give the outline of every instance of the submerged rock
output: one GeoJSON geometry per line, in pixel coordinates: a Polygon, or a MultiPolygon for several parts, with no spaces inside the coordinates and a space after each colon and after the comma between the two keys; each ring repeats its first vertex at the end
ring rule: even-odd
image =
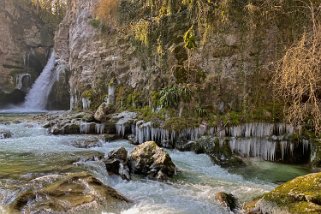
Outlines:
{"type": "Polygon", "coordinates": [[[121,175],[122,179],[129,180],[131,179],[130,172],[128,165],[128,154],[127,150],[123,147],[122,147],[117,150],[112,151],[108,154],[106,158],[103,159],[104,164],[105,163],[107,171],[111,174],[121,175]]]}
{"type": "Polygon", "coordinates": [[[2,130],[4,129],[0,130],[0,139],[12,138],[10,137],[12,137],[12,133],[8,130],[2,130]]]}
{"type": "Polygon", "coordinates": [[[237,207],[237,199],[232,195],[234,194],[231,194],[223,192],[219,192],[215,194],[215,200],[217,201],[223,206],[228,208],[232,211],[236,209],[237,207]]]}
{"type": "Polygon", "coordinates": [[[138,146],[132,151],[130,160],[131,162],[131,168],[134,173],[140,174],[147,175],[151,178],[155,178],[160,180],[164,180],[174,175],[176,171],[176,166],[175,166],[167,152],[162,149],[153,141],[148,141],[138,146]]]}
{"type": "Polygon", "coordinates": [[[259,210],[263,213],[275,214],[286,213],[296,214],[309,213],[314,214],[321,213],[321,173],[315,173],[313,174],[309,174],[304,176],[298,177],[278,187],[269,193],[265,194],[261,200],[256,204],[255,210],[259,210]]]}
{"type": "Polygon", "coordinates": [[[30,213],[30,209],[34,213],[101,213],[102,209],[107,208],[108,212],[113,212],[118,211],[125,206],[128,206],[130,200],[120,194],[112,188],[104,185],[104,184],[92,176],[85,172],[81,172],[79,173],[69,173],[62,175],[49,175],[37,178],[33,180],[29,183],[28,187],[21,191],[13,201],[8,204],[7,211],[14,213],[19,212],[26,213],[30,213]]]}
{"type": "Polygon", "coordinates": [[[78,148],[85,148],[100,147],[102,146],[102,142],[99,139],[95,138],[93,139],[83,139],[72,142],[71,145],[78,148]]]}

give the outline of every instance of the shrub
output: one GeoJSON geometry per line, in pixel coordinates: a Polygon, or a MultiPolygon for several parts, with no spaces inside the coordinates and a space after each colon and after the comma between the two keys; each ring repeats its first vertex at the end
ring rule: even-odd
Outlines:
{"type": "Polygon", "coordinates": [[[98,4],[97,5],[95,13],[97,18],[107,25],[113,25],[116,23],[117,17],[118,8],[119,4],[119,0],[100,0],[98,4]]]}

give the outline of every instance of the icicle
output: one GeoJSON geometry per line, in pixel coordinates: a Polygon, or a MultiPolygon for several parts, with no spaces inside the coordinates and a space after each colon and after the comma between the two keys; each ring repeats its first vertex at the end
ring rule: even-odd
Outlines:
{"type": "Polygon", "coordinates": [[[286,141],[281,141],[280,143],[281,151],[281,155],[283,161],[284,159],[285,153],[287,149],[288,145],[288,142],[286,141]]]}
{"type": "Polygon", "coordinates": [[[303,153],[304,155],[307,150],[308,152],[309,146],[309,141],[304,139],[302,141],[303,149],[303,153]]]}
{"type": "Polygon", "coordinates": [[[83,110],[86,110],[90,108],[91,102],[88,98],[82,98],[82,102],[83,110]]]}
{"type": "Polygon", "coordinates": [[[85,134],[89,134],[91,130],[91,123],[86,123],[82,122],[80,125],[80,133],[85,134]]]}
{"type": "Polygon", "coordinates": [[[115,101],[115,86],[112,84],[108,86],[108,93],[107,104],[109,105],[113,105],[115,101]]]}
{"type": "Polygon", "coordinates": [[[98,122],[95,126],[95,130],[97,134],[103,134],[105,129],[105,124],[98,124],[98,122]]]}
{"type": "Polygon", "coordinates": [[[78,98],[75,94],[74,97],[72,94],[70,97],[70,110],[72,110],[76,108],[78,102],[78,98]]]}
{"type": "Polygon", "coordinates": [[[117,135],[124,137],[125,135],[125,125],[123,124],[116,124],[115,126],[117,135]]]}
{"type": "Polygon", "coordinates": [[[291,154],[293,157],[294,151],[294,144],[292,143],[290,143],[290,148],[291,154]]]}

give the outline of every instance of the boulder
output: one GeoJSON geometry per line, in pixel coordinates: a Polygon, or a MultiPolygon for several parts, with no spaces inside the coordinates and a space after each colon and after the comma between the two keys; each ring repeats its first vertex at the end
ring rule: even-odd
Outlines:
{"type": "Polygon", "coordinates": [[[132,151],[130,159],[131,167],[132,171],[138,174],[147,175],[148,177],[157,179],[161,180],[165,180],[169,177],[171,177],[175,174],[176,170],[176,166],[175,166],[167,152],[166,152],[161,148],[153,141],[148,141],[138,146],[132,151]]]}
{"type": "Polygon", "coordinates": [[[128,165],[128,154],[127,150],[123,147],[122,147],[117,150],[111,151],[103,160],[106,166],[106,168],[109,174],[114,174],[118,175],[122,177],[122,179],[129,180],[130,180],[131,176],[130,175],[130,171],[128,165]]]}
{"type": "Polygon", "coordinates": [[[112,113],[112,109],[108,104],[104,102],[104,103],[101,104],[96,111],[94,115],[95,120],[99,121],[100,122],[105,122],[107,119],[107,115],[111,113],[112,113]]]}
{"type": "Polygon", "coordinates": [[[23,189],[17,193],[16,197],[7,204],[9,213],[23,213],[27,210],[32,210],[32,213],[83,213],[102,212],[106,207],[109,212],[120,212],[121,209],[129,205],[130,200],[118,193],[117,191],[110,187],[105,185],[100,181],[86,172],[79,172],[77,173],[69,173],[57,175],[48,175],[34,179],[23,189]]]}
{"type": "Polygon", "coordinates": [[[223,206],[228,208],[232,211],[236,209],[237,207],[237,199],[232,195],[234,194],[231,194],[223,192],[217,192],[215,195],[215,200],[221,204],[223,206]]]}
{"type": "Polygon", "coordinates": [[[255,210],[259,210],[263,213],[279,214],[280,213],[321,213],[321,173],[314,173],[303,176],[298,177],[279,186],[275,189],[269,193],[265,194],[261,200],[256,204],[255,210]]]}
{"type": "Polygon", "coordinates": [[[0,130],[0,139],[12,138],[10,137],[12,137],[12,133],[8,130],[0,130]]]}

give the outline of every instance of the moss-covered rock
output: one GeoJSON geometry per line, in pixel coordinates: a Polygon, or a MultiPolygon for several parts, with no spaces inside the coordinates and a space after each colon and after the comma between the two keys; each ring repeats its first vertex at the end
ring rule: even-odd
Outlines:
{"type": "Polygon", "coordinates": [[[274,214],[285,213],[298,214],[309,213],[314,214],[321,213],[321,173],[313,173],[315,174],[310,174],[296,178],[278,187],[271,192],[264,195],[262,199],[257,203],[256,207],[264,213],[269,213],[274,214]]]}
{"type": "Polygon", "coordinates": [[[138,146],[132,151],[130,159],[132,171],[135,173],[140,174],[147,175],[151,178],[155,178],[161,180],[167,179],[168,177],[172,177],[176,171],[176,166],[175,166],[167,152],[162,149],[153,141],[148,141],[138,146]]]}

